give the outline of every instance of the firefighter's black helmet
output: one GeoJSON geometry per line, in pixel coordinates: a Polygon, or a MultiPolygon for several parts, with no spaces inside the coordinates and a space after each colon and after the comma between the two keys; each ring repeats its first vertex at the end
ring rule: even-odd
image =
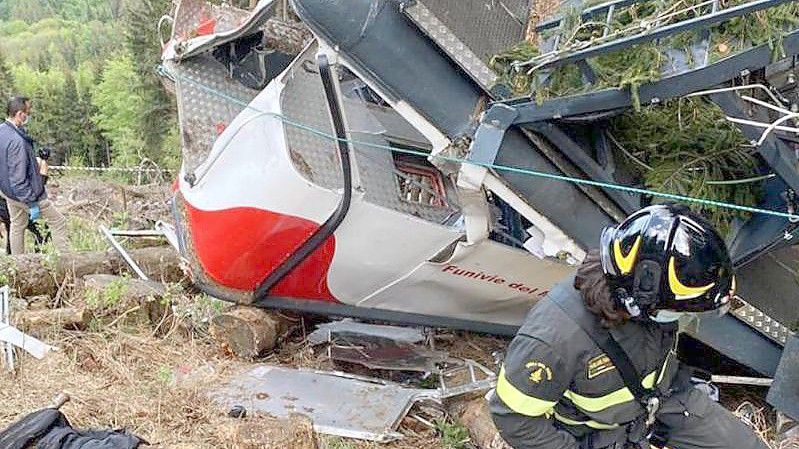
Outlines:
{"type": "Polygon", "coordinates": [[[600,250],[603,268],[613,295],[634,316],[641,314],[647,315],[657,310],[667,310],[681,312],[707,312],[727,307],[735,292],[735,279],[729,254],[725,243],[713,226],[700,216],[683,205],[661,204],[642,209],[629,217],[618,226],[606,228],[602,233],[600,250]]]}

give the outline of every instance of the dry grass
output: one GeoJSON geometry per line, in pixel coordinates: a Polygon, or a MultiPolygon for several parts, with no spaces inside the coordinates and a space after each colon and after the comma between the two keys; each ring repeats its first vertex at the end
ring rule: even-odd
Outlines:
{"type": "MultiPolygon", "coordinates": [[[[40,337],[62,349],[39,362],[23,355],[18,376],[0,375],[0,427],[5,427],[25,414],[47,405],[60,391],[68,392],[73,400],[61,409],[76,427],[126,428],[160,448],[245,448],[231,429],[242,421],[230,418],[206,398],[206,392],[220,381],[252,367],[252,363],[236,360],[219,353],[218,347],[201,333],[185,332],[185,323],[178,322],[164,337],[155,337],[150,327],[105,329],[100,332],[81,332],[50,329],[40,337]]],[[[428,429],[408,417],[400,428],[406,439],[387,445],[322,436],[318,437],[318,447],[332,449],[377,449],[444,448],[442,441],[434,429],[428,429]]],[[[723,402],[768,442],[773,438],[774,417],[758,392],[750,389],[725,389],[723,402]]],[[[458,356],[471,358],[492,367],[492,352],[505,349],[505,340],[457,333],[444,335],[436,340],[437,346],[458,356]]],[[[323,354],[318,356],[305,342],[301,329],[286,340],[276,352],[259,361],[281,365],[321,369],[329,369],[333,367],[323,354]]],[[[258,426],[273,425],[273,420],[263,417],[248,417],[246,422],[258,426]]],[[[799,449],[797,442],[770,443],[770,449],[799,449]]]]}
{"type": "MultiPolygon", "coordinates": [[[[74,425],[80,428],[126,428],[158,447],[171,448],[250,448],[237,440],[233,428],[242,421],[226,417],[226,412],[210,402],[205,395],[213,385],[251,367],[252,363],[236,360],[219,353],[217,346],[206,337],[181,331],[184,326],[177,325],[163,337],[155,337],[149,328],[105,329],[101,332],[81,332],[50,329],[39,337],[61,349],[40,361],[24,356],[19,358],[19,371],[16,377],[0,373],[0,429],[5,427],[31,411],[44,407],[61,392],[67,392],[73,399],[61,409],[74,425]]],[[[408,425],[401,430],[407,437],[402,441],[387,445],[319,436],[319,446],[334,449],[406,449],[422,447],[433,449],[441,447],[435,431],[408,425]]],[[[287,340],[278,352],[262,360],[269,363],[316,368],[327,368],[324,357],[316,357],[304,343],[287,340]]],[[[268,417],[248,417],[246,422],[259,426],[275,425],[268,417]]]]}
{"type": "Polygon", "coordinates": [[[445,350],[455,357],[474,360],[489,368],[499,370],[495,363],[494,354],[499,354],[504,353],[510,340],[487,336],[472,334],[464,332],[454,332],[450,333],[440,333],[436,335],[436,348],[445,350]]]}
{"type": "Polygon", "coordinates": [[[724,385],[720,390],[720,403],[725,407],[730,410],[756,433],[767,445],[771,449],[799,449],[799,440],[793,439],[786,441],[776,441],[776,432],[777,418],[775,412],[765,399],[767,388],[738,385],[724,385]]]}
{"type": "Polygon", "coordinates": [[[733,413],[753,430],[767,444],[770,449],[799,449],[799,439],[793,438],[781,441],[776,441],[775,436],[775,417],[773,412],[769,406],[763,401],[762,396],[752,396],[751,392],[743,396],[752,399],[742,399],[739,405],[734,409],[733,413]]]}
{"type": "Polygon", "coordinates": [[[165,339],[157,339],[148,334],[133,334],[111,331],[102,333],[62,333],[47,339],[62,349],[38,362],[26,357],[16,378],[0,377],[0,425],[7,425],[26,413],[46,405],[58,392],[67,391],[73,399],[62,410],[77,427],[125,427],[154,444],[169,448],[181,442],[198,448],[211,447],[233,448],[237,446],[220,438],[221,428],[225,421],[221,413],[204,398],[204,386],[208,378],[193,379],[189,382],[174,382],[177,373],[205,372],[201,368],[210,366],[213,376],[221,376],[233,370],[236,364],[219,358],[206,342],[183,338],[175,334],[165,339]]]}

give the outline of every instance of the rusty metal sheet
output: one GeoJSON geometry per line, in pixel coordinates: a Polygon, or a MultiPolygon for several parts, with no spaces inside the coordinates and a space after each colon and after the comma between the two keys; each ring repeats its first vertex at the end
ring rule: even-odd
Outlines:
{"type": "Polygon", "coordinates": [[[329,358],[335,361],[357,364],[373,370],[408,371],[426,373],[440,373],[440,367],[449,360],[449,353],[442,351],[437,351],[415,344],[425,340],[424,333],[419,329],[403,327],[376,325],[356,322],[351,320],[342,320],[337,322],[321,324],[309,337],[309,342],[316,345],[324,343],[330,344],[327,349],[329,358]]]}
{"type": "Polygon", "coordinates": [[[330,358],[336,361],[358,364],[373,370],[410,371],[425,373],[439,373],[441,365],[448,361],[449,356],[446,352],[432,350],[417,346],[398,344],[390,340],[373,337],[360,336],[356,338],[348,338],[340,337],[337,343],[333,343],[329,349],[330,358]]]}

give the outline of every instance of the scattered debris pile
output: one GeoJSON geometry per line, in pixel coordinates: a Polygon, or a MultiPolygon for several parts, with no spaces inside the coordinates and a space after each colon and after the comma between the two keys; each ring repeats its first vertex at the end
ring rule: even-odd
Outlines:
{"type": "Polygon", "coordinates": [[[120,227],[137,230],[144,229],[152,229],[155,223],[160,220],[171,221],[170,201],[172,193],[168,185],[162,184],[129,185],[106,181],[101,178],[87,177],[60,177],[52,179],[48,186],[49,196],[57,198],[56,205],[66,215],[79,222],[92,225],[105,223],[112,227],[120,227]]]}

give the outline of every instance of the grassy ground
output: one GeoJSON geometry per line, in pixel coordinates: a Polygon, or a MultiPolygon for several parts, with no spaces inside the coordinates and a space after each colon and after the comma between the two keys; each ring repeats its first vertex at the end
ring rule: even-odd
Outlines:
{"type": "MultiPolygon", "coordinates": [[[[218,347],[193,324],[194,331],[188,333],[186,323],[176,322],[165,335],[155,336],[149,327],[105,328],[99,331],[68,331],[52,328],[39,333],[39,337],[61,349],[40,361],[25,357],[20,358],[20,369],[16,376],[0,375],[0,427],[4,427],[29,412],[45,406],[59,393],[67,392],[73,399],[61,409],[77,428],[126,428],[158,447],[209,448],[240,448],[249,447],[236,440],[234,429],[242,421],[226,417],[226,412],[210,402],[205,395],[220,381],[251,367],[251,363],[236,360],[219,352],[218,347]]],[[[442,425],[445,437],[441,440],[434,430],[421,429],[417,426],[402,429],[406,437],[402,442],[378,446],[389,449],[432,448],[462,448],[463,430],[450,424],[442,425]]],[[[265,360],[271,363],[319,367],[323,365],[302,342],[287,342],[280,351],[265,360]]],[[[320,437],[320,446],[341,449],[377,448],[376,444],[344,439],[320,437]]],[[[272,425],[269,419],[262,417],[248,417],[246,421],[253,424],[272,425]]]]}

